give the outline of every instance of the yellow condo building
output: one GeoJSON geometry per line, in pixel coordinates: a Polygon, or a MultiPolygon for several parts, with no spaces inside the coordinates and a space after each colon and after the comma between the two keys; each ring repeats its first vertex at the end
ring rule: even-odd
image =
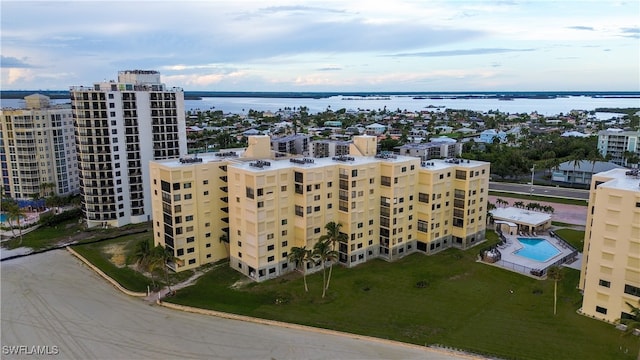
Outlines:
{"type": "Polygon", "coordinates": [[[193,268],[228,256],[232,268],[257,281],[274,278],[292,270],[295,266],[287,259],[292,247],[312,247],[326,231],[325,225],[332,221],[342,224],[341,229],[347,240],[336,245],[340,264],[351,267],[375,258],[393,261],[415,252],[430,254],[452,247],[468,248],[484,240],[489,171],[489,163],[455,159],[422,161],[418,158],[377,152],[377,139],[373,136],[357,136],[350,145],[349,154],[326,158],[294,157],[274,160],[268,136],[251,136],[246,150],[198,155],[198,158],[152,161],[150,166],[152,201],[155,243],[170,248],[179,260],[171,266],[177,271],[193,268]]]}
{"type": "Polygon", "coordinates": [[[579,287],[583,292],[582,313],[609,322],[631,317],[631,309],[626,303],[639,307],[640,293],[640,177],[637,170],[613,169],[593,175],[591,184],[588,213],[583,252],[584,256],[579,287]]]}

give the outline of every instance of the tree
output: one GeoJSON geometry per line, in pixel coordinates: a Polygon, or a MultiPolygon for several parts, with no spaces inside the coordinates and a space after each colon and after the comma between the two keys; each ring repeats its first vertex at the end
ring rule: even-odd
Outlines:
{"type": "Polygon", "coordinates": [[[576,174],[576,170],[580,163],[584,158],[584,152],[582,149],[579,149],[572,153],[569,162],[571,164],[573,164],[573,173],[571,183],[572,187],[575,182],[576,174]]]}
{"type": "Polygon", "coordinates": [[[306,279],[306,270],[308,262],[312,261],[312,254],[311,250],[306,249],[306,245],[302,247],[292,247],[291,252],[288,256],[289,261],[294,262],[297,269],[302,264],[302,270],[305,292],[308,292],[308,287],[306,279]]]}
{"type": "Polygon", "coordinates": [[[327,287],[326,274],[326,262],[335,260],[337,257],[337,252],[331,249],[330,244],[326,241],[319,240],[314,246],[313,253],[313,258],[318,261],[322,263],[323,275],[323,287],[322,298],[324,298],[326,294],[327,287]]]}
{"type": "Polygon", "coordinates": [[[14,219],[17,223],[19,236],[20,237],[19,244],[20,245],[22,244],[23,236],[22,238],[21,219],[26,216],[24,209],[20,208],[17,203],[13,203],[6,207],[5,208],[6,215],[13,234],[15,238],[15,233],[13,229],[13,225],[11,223],[14,219]]]}
{"type": "Polygon", "coordinates": [[[562,268],[554,265],[547,269],[547,278],[553,281],[554,281],[554,315],[556,315],[557,311],[557,283],[562,280],[563,276],[562,268]]]}
{"type": "Polygon", "coordinates": [[[45,198],[52,195],[52,190],[57,186],[53,183],[50,182],[40,183],[41,196],[45,198]]]}
{"type": "MultiPolygon", "coordinates": [[[[339,242],[346,242],[348,239],[347,234],[339,232],[343,224],[332,221],[325,225],[325,229],[328,230],[326,234],[320,237],[320,240],[330,243],[331,247],[331,250],[336,251],[337,256],[336,245],[339,242]]],[[[327,290],[328,289],[331,278],[333,261],[330,264],[329,273],[326,285],[327,290]]]]}
{"type": "Polygon", "coordinates": [[[165,277],[165,281],[170,292],[172,292],[170,285],[168,274],[167,263],[174,262],[176,258],[174,256],[173,251],[159,245],[150,250],[151,251],[148,263],[149,272],[153,273],[154,270],[158,269],[162,269],[165,277]]]}
{"type": "MultiPolygon", "coordinates": [[[[631,316],[623,319],[619,319],[616,321],[627,326],[623,334],[625,336],[635,333],[636,329],[640,329],[640,307],[635,306],[628,302],[625,302],[627,306],[631,308],[631,316]]],[[[640,359],[640,348],[637,359],[640,359]]],[[[640,306],[640,299],[638,303],[640,306]]]]}

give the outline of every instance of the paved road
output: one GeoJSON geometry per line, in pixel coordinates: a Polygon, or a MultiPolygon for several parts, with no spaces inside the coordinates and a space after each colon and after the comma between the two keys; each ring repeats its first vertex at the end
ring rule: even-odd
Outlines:
{"type": "MultiPolygon", "coordinates": [[[[2,346],[24,345],[29,346],[58,346],[59,355],[50,357],[58,359],[321,359],[426,359],[442,360],[471,358],[433,350],[269,326],[180,312],[147,304],[143,301],[123,295],[92,272],[65,250],[56,250],[51,252],[3,262],[0,268],[2,274],[1,339],[2,346]]],[[[26,357],[10,356],[3,353],[1,357],[6,359],[26,357]]]]}
{"type": "MultiPolygon", "coordinates": [[[[562,188],[558,187],[534,185],[534,189],[533,194],[543,196],[552,196],[566,198],[589,200],[589,191],[587,190],[562,188]]],[[[531,185],[523,184],[504,183],[496,182],[490,182],[489,187],[490,190],[527,194],[531,194],[531,185]]]]}

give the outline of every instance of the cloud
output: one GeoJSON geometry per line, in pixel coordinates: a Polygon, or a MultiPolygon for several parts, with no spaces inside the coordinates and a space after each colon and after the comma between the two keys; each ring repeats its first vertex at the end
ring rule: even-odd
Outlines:
{"type": "Polygon", "coordinates": [[[640,38],[640,27],[636,27],[632,28],[621,28],[624,37],[635,38],[640,38]]]}
{"type": "Polygon", "coordinates": [[[318,71],[337,71],[344,70],[341,67],[337,66],[328,66],[324,67],[316,69],[318,71]]]}
{"type": "Polygon", "coordinates": [[[5,68],[34,68],[36,67],[26,62],[27,57],[20,59],[19,59],[15,57],[10,57],[2,55],[1,57],[0,55],[0,67],[5,68]]]}
{"type": "Polygon", "coordinates": [[[473,49],[464,49],[454,50],[438,51],[426,52],[406,53],[402,53],[390,55],[384,55],[391,57],[435,57],[458,56],[478,55],[495,54],[514,52],[528,52],[536,50],[531,48],[527,49],[519,49],[497,48],[477,48],[473,49]]]}
{"type": "Polygon", "coordinates": [[[592,31],[596,30],[592,27],[588,26],[569,26],[568,29],[581,30],[592,31]]]}

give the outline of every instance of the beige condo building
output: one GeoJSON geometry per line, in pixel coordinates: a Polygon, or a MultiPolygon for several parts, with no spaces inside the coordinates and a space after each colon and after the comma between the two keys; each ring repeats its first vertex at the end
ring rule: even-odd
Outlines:
{"type": "Polygon", "coordinates": [[[613,169],[593,175],[590,192],[588,217],[584,243],[583,258],[579,287],[583,292],[582,313],[599,319],[612,322],[618,319],[631,317],[631,310],[626,303],[637,306],[640,299],[640,177],[637,170],[613,169]]]}
{"type": "Polygon", "coordinates": [[[311,248],[326,231],[324,227],[331,220],[342,224],[341,230],[347,237],[347,241],[337,244],[338,262],[349,267],[377,258],[394,261],[414,252],[430,254],[452,247],[467,248],[484,240],[489,164],[484,162],[456,160],[436,160],[422,163],[419,158],[376,152],[377,140],[372,136],[357,136],[350,148],[350,154],[326,158],[311,158],[295,157],[273,160],[268,136],[249,137],[249,147],[243,152],[199,155],[198,159],[151,161],[154,232],[155,243],[171,248],[180,260],[174,268],[179,271],[220,259],[228,252],[231,267],[257,281],[274,278],[294,269],[287,257],[293,246],[311,248]],[[203,234],[196,232],[198,228],[211,229],[203,234]],[[219,241],[221,237],[230,242],[219,241]]]}
{"type": "Polygon", "coordinates": [[[51,192],[60,195],[71,195],[79,192],[79,183],[74,129],[71,105],[51,105],[49,97],[39,94],[25,96],[25,107],[20,109],[4,108],[0,111],[0,167],[2,171],[2,190],[5,196],[21,200],[32,199],[34,195],[42,196],[51,192]]]}

